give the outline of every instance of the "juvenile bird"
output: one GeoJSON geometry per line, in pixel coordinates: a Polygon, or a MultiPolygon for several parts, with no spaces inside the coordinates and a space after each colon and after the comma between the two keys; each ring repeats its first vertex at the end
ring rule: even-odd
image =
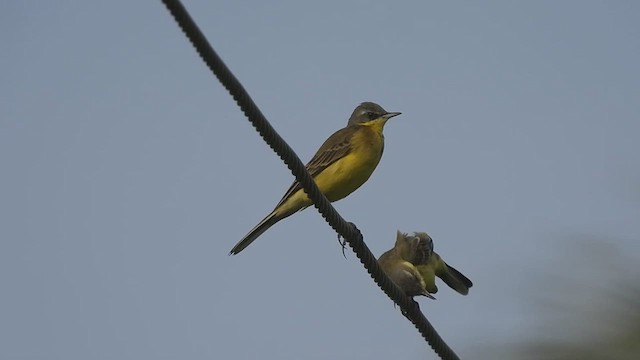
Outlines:
{"type": "MultiPolygon", "coordinates": [[[[397,112],[388,112],[379,105],[371,102],[364,102],[355,108],[346,127],[339,130],[330,136],[322,145],[306,166],[308,171],[321,192],[332,202],[343,199],[357,189],[367,181],[377,166],[382,156],[384,145],[383,129],[389,119],[402,113],[397,112]]],[[[230,251],[230,255],[238,254],[268,229],[279,221],[311,205],[311,201],[298,182],[296,180],[272,211],[241,239],[230,251]]]]}
{"type": "Polygon", "coordinates": [[[394,247],[381,255],[378,261],[383,270],[388,277],[410,297],[420,296],[424,296],[435,299],[427,290],[425,282],[417,269],[412,262],[421,259],[422,255],[418,249],[421,244],[421,239],[416,236],[409,236],[398,231],[396,241],[394,247]]]}

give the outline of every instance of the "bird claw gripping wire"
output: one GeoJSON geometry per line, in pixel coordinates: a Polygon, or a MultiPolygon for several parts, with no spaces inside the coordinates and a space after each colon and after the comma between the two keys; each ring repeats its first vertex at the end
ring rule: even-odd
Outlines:
{"type": "Polygon", "coordinates": [[[345,251],[347,242],[340,234],[337,235],[338,243],[340,244],[343,256],[346,260],[346,255],[345,251]]]}
{"type": "MultiPolygon", "coordinates": [[[[419,311],[421,311],[420,308],[419,303],[413,299],[411,299],[419,311]]],[[[407,312],[401,308],[401,312],[405,317],[409,316],[407,312]]],[[[396,305],[394,302],[394,309],[396,305]]]]}
{"type": "MultiPolygon", "coordinates": [[[[346,239],[339,234],[337,235],[338,241],[339,245],[340,244],[342,251],[343,256],[346,260],[346,256],[345,251],[347,243],[346,239]]],[[[355,224],[351,222],[348,222],[348,223],[354,230],[359,232],[359,230],[355,224]]]]}

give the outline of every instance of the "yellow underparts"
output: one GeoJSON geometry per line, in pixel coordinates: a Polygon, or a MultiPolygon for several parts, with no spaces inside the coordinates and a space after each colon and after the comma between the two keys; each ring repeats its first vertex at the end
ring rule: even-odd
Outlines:
{"type": "MultiPolygon", "coordinates": [[[[353,133],[351,140],[352,149],[349,154],[329,166],[314,178],[318,187],[331,202],[341,200],[353,192],[366,182],[372,174],[381,159],[384,142],[382,132],[386,119],[360,124],[360,129],[353,133]]],[[[292,213],[310,206],[312,203],[304,191],[300,189],[275,211],[281,214],[292,213]]]]}

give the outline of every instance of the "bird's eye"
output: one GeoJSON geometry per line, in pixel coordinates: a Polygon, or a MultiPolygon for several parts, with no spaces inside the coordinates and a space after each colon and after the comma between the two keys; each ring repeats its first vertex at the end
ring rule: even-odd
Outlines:
{"type": "Polygon", "coordinates": [[[368,118],[368,119],[373,120],[377,118],[379,116],[376,113],[372,112],[367,112],[366,115],[368,118]]]}

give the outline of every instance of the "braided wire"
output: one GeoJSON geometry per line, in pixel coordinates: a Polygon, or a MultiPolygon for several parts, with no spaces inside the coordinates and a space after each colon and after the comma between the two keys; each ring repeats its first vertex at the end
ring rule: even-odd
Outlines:
{"type": "Polygon", "coordinates": [[[248,93],[214,50],[179,0],[162,0],[165,5],[205,63],[233,98],[242,111],[263,139],[285,163],[300,184],[322,216],[335,231],[347,242],[373,279],[378,285],[402,310],[403,315],[410,320],[433,349],[443,360],[455,360],[459,359],[453,351],[444,341],[419,309],[418,304],[405,295],[383,272],[376,259],[364,242],[363,236],[356,226],[344,220],[318,188],[306,169],[301,160],[270,124],[250,97],[248,93]]]}

